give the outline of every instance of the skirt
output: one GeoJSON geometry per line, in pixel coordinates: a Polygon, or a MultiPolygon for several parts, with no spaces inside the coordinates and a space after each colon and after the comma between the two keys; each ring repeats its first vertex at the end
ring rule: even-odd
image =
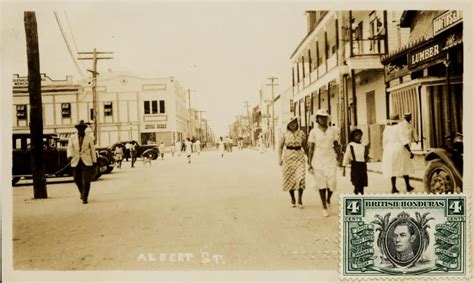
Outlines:
{"type": "Polygon", "coordinates": [[[354,186],[359,186],[366,187],[368,184],[367,163],[365,162],[357,162],[353,161],[351,167],[351,181],[354,186]]]}

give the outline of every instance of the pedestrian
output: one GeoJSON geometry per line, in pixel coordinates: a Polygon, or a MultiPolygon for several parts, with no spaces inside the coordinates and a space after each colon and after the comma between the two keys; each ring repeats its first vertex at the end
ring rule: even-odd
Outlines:
{"type": "Polygon", "coordinates": [[[134,168],[135,163],[137,158],[137,146],[135,141],[132,141],[130,144],[130,150],[131,164],[131,168],[134,168]]]}
{"type": "Polygon", "coordinates": [[[222,158],[224,157],[225,147],[225,143],[222,136],[221,136],[218,142],[218,149],[221,155],[221,159],[222,158]]]}
{"type": "MultiPolygon", "coordinates": [[[[181,145],[181,151],[184,152],[186,151],[186,140],[184,140],[181,145]]],[[[189,140],[189,138],[186,139],[189,140]]]]}
{"type": "Polygon", "coordinates": [[[179,158],[181,155],[182,148],[181,144],[181,140],[178,140],[175,145],[176,151],[178,155],[179,158]]]}
{"type": "Polygon", "coordinates": [[[407,193],[415,189],[409,184],[409,173],[412,171],[411,160],[409,159],[413,159],[414,155],[411,150],[409,145],[410,141],[405,133],[403,128],[399,123],[399,114],[392,114],[385,128],[383,134],[383,145],[382,166],[383,176],[391,179],[392,193],[400,193],[396,187],[396,178],[400,176],[404,177],[407,193]]]}
{"type": "Polygon", "coordinates": [[[78,132],[70,137],[67,148],[67,156],[70,162],[73,172],[74,180],[80,193],[83,204],[87,204],[90,188],[90,183],[93,176],[95,165],[96,167],[97,159],[96,152],[92,136],[86,134],[85,130],[87,126],[82,119],[75,126],[78,132]]]}
{"type": "Polygon", "coordinates": [[[233,140],[230,136],[229,139],[229,149],[231,153],[233,149],[233,140]]]}
{"type": "Polygon", "coordinates": [[[130,158],[130,149],[131,143],[129,142],[128,141],[125,145],[125,156],[127,163],[128,161],[129,156],[130,158]]]}
{"type": "Polygon", "coordinates": [[[263,135],[260,135],[258,139],[258,145],[260,150],[260,154],[264,154],[265,152],[265,146],[264,142],[263,135]]]}
{"type": "Polygon", "coordinates": [[[161,141],[160,144],[159,149],[162,160],[164,160],[164,157],[165,145],[163,141],[161,141]]]}
{"type": "Polygon", "coordinates": [[[171,145],[170,149],[172,156],[173,157],[174,157],[175,151],[175,143],[174,141],[171,145]]]}
{"type": "Polygon", "coordinates": [[[121,144],[117,144],[117,145],[114,152],[115,158],[117,164],[117,168],[121,169],[121,166],[123,158],[124,152],[123,153],[123,148],[121,144]]]}
{"type": "Polygon", "coordinates": [[[328,112],[324,109],[320,109],[316,112],[315,117],[316,125],[311,131],[308,138],[309,149],[308,160],[309,167],[308,169],[314,180],[314,185],[319,192],[323,208],[322,213],[324,217],[329,216],[328,207],[331,203],[331,197],[336,188],[337,157],[340,153],[340,147],[337,138],[336,130],[328,125],[328,112]]]}
{"type": "Polygon", "coordinates": [[[362,144],[362,137],[363,133],[361,129],[354,129],[350,134],[350,142],[347,146],[344,156],[342,164],[344,166],[351,165],[351,182],[354,186],[354,194],[364,194],[364,187],[368,186],[367,161],[368,163],[368,150],[367,146],[362,144]]]}
{"type": "Polygon", "coordinates": [[[188,164],[192,163],[191,162],[192,148],[192,143],[190,139],[188,138],[187,138],[185,143],[185,147],[186,155],[188,159],[188,164]]]}
{"type": "Polygon", "coordinates": [[[406,136],[409,141],[410,145],[411,145],[412,142],[418,143],[418,141],[417,136],[412,123],[412,115],[410,112],[406,112],[405,114],[404,112],[404,119],[400,124],[403,129],[406,136]]]}
{"type": "Polygon", "coordinates": [[[298,119],[295,115],[289,121],[287,124],[287,130],[283,135],[280,141],[278,156],[279,156],[279,165],[282,166],[283,184],[283,191],[289,191],[292,207],[296,207],[295,190],[298,190],[298,207],[302,209],[303,207],[302,198],[305,187],[305,162],[306,162],[305,158],[308,154],[308,148],[305,133],[299,128],[298,119]]]}
{"type": "Polygon", "coordinates": [[[195,142],[195,146],[197,154],[198,155],[200,155],[201,149],[201,143],[199,139],[198,138],[195,142]]]}

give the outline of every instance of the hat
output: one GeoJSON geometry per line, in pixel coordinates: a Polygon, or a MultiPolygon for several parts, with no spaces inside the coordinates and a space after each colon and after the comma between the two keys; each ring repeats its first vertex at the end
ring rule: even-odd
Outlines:
{"type": "Polygon", "coordinates": [[[391,114],[389,120],[394,121],[398,121],[400,120],[399,115],[400,114],[391,114]]]}
{"type": "Polygon", "coordinates": [[[298,117],[297,116],[293,116],[289,118],[287,124],[287,126],[291,123],[296,120],[297,121],[298,121],[298,117]]]}
{"type": "Polygon", "coordinates": [[[317,118],[319,116],[324,116],[328,117],[329,115],[329,114],[326,109],[320,109],[318,110],[317,110],[315,114],[315,118],[317,118]]]}
{"type": "Polygon", "coordinates": [[[78,129],[82,128],[83,129],[87,128],[89,126],[83,121],[85,120],[80,120],[78,124],[77,124],[74,126],[78,129]]]}
{"type": "Polygon", "coordinates": [[[412,113],[408,112],[405,112],[404,115],[406,118],[408,116],[412,116],[412,113]]]}

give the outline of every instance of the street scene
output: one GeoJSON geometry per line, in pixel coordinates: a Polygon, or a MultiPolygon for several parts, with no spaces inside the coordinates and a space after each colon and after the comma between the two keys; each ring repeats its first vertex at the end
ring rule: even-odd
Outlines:
{"type": "Polygon", "coordinates": [[[430,10],[328,10],[309,3],[175,3],[149,2],[138,5],[122,2],[111,8],[106,2],[33,5],[11,3],[5,5],[10,12],[3,18],[2,43],[10,100],[6,100],[11,123],[2,131],[10,158],[4,180],[11,185],[5,201],[11,204],[11,238],[2,238],[12,245],[12,271],[278,271],[338,271],[340,260],[340,195],[381,194],[391,195],[463,193],[464,150],[463,141],[464,97],[463,10],[450,9],[430,10]]]}

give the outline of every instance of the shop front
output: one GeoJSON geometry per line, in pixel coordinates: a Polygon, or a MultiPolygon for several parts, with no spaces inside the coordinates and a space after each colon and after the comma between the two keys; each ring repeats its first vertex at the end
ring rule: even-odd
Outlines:
{"type": "Polygon", "coordinates": [[[399,114],[402,118],[404,113],[408,112],[412,113],[413,124],[415,131],[415,140],[419,141],[414,147],[423,150],[445,146],[444,142],[446,137],[462,133],[463,97],[463,47],[462,40],[463,32],[462,17],[457,11],[449,11],[433,18],[433,37],[412,42],[397,52],[381,57],[384,65],[387,101],[386,110],[387,117],[391,114],[399,114]]]}

